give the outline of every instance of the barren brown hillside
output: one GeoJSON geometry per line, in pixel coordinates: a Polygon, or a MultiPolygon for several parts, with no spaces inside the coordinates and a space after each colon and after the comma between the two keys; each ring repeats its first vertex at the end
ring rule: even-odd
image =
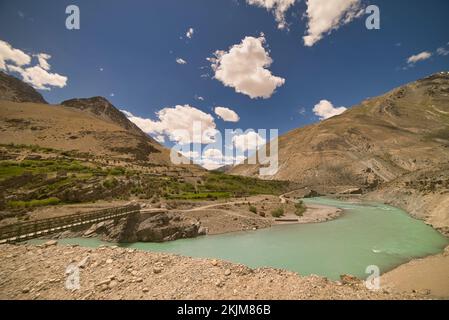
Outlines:
{"type": "Polygon", "coordinates": [[[12,143],[16,144],[37,145],[62,150],[84,152],[96,155],[108,155],[114,158],[145,160],[157,163],[169,163],[169,154],[167,150],[142,134],[138,134],[128,130],[113,122],[105,120],[78,109],[57,105],[50,105],[31,103],[18,103],[2,100],[0,104],[0,129],[2,133],[0,137],[0,144],[7,144],[12,143]]]}
{"type": "Polygon", "coordinates": [[[0,72],[0,129],[2,133],[0,137],[0,144],[12,144],[34,145],[61,150],[87,153],[98,156],[108,156],[117,159],[146,161],[152,163],[166,165],[170,165],[169,151],[143,132],[105,98],[97,97],[64,101],[61,105],[49,105],[37,91],[13,76],[0,72]]]}
{"type": "MultiPolygon", "coordinates": [[[[391,181],[403,175],[417,170],[432,169],[449,162],[449,73],[442,72],[396,89],[382,96],[365,101],[341,115],[304,128],[297,129],[279,137],[279,172],[272,179],[290,180],[299,182],[305,186],[351,186],[372,189],[385,182],[391,181]]],[[[243,164],[232,169],[230,173],[257,177],[259,167],[243,164]]]]}

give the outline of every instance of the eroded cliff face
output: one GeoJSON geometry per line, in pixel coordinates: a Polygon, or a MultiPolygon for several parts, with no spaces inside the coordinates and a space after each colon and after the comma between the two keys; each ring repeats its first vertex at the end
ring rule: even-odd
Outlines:
{"type": "Polygon", "coordinates": [[[444,166],[426,170],[420,170],[403,176],[393,181],[382,186],[377,190],[365,195],[365,199],[383,202],[402,208],[408,212],[413,216],[423,221],[432,226],[443,234],[449,237],[449,166],[444,166]]]}

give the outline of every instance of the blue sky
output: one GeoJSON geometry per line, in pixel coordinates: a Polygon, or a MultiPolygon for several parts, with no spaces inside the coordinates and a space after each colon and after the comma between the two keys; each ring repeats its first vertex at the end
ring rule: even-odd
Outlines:
{"type": "Polygon", "coordinates": [[[28,54],[37,53],[50,53],[51,71],[67,77],[67,84],[62,88],[55,87],[40,91],[49,102],[56,103],[76,97],[105,96],[116,106],[140,117],[157,120],[155,113],[161,109],[178,105],[189,105],[213,116],[217,129],[232,128],[276,128],[282,133],[320,120],[312,109],[322,100],[327,100],[336,107],[349,107],[368,97],[376,96],[400,85],[433,73],[449,69],[449,55],[438,54],[436,50],[441,47],[449,50],[449,2],[445,0],[420,1],[416,0],[384,0],[362,1],[362,5],[375,4],[381,9],[381,30],[367,30],[365,26],[366,15],[356,18],[328,34],[312,46],[305,46],[302,38],[307,31],[306,0],[298,1],[284,15],[289,28],[279,29],[272,12],[240,0],[180,0],[122,1],[114,0],[58,1],[44,0],[38,1],[0,0],[0,39],[28,54]],[[267,69],[275,76],[285,79],[285,84],[277,88],[268,99],[254,99],[213,78],[214,72],[206,58],[211,57],[216,50],[228,51],[231,46],[240,44],[246,36],[259,37],[263,31],[266,51],[273,61],[267,69]],[[81,30],[66,30],[65,25],[65,7],[70,4],[78,5],[81,12],[81,30]],[[213,110],[217,105],[233,109],[241,117],[239,122],[224,122],[215,115],[213,110]],[[406,62],[409,57],[426,51],[432,54],[430,58],[417,62],[411,66],[406,62]],[[195,30],[192,39],[186,38],[186,31],[191,27],[195,30]],[[176,64],[176,58],[183,58],[188,64],[176,64]],[[195,96],[204,97],[204,101],[197,100],[195,96]],[[200,76],[209,73],[208,79],[200,76]]]}

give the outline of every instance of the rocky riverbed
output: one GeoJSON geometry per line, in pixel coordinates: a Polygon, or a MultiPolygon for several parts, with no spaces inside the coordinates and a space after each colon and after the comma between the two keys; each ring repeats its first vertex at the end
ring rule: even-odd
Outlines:
{"type": "Polygon", "coordinates": [[[303,277],[293,272],[268,268],[252,269],[245,266],[218,260],[189,258],[170,254],[152,253],[114,247],[103,247],[92,249],[73,246],[57,246],[56,240],[40,246],[28,245],[1,245],[0,250],[0,299],[172,299],[424,299],[429,298],[423,293],[394,293],[384,289],[377,291],[370,291],[366,289],[363,282],[350,276],[343,276],[341,282],[334,282],[322,277],[314,276],[303,277]]]}

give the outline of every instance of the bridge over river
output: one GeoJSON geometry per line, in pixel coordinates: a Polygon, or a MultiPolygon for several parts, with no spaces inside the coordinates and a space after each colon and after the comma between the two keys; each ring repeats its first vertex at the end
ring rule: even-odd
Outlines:
{"type": "Polygon", "coordinates": [[[0,244],[18,242],[40,237],[49,234],[81,226],[88,225],[107,220],[123,217],[133,213],[141,213],[139,204],[134,204],[125,206],[105,209],[56,217],[8,225],[0,228],[0,244]]]}

